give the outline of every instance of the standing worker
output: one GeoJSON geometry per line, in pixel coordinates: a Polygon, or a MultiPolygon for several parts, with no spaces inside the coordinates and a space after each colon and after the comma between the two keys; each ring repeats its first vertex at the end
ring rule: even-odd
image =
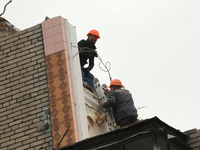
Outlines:
{"type": "Polygon", "coordinates": [[[81,67],[82,73],[83,82],[84,80],[88,85],[94,89],[95,89],[93,83],[94,76],[90,72],[94,66],[94,57],[97,57],[96,47],[95,44],[97,40],[98,39],[100,38],[99,33],[97,30],[93,29],[88,32],[87,37],[88,37],[87,40],[82,40],[78,42],[79,54],[81,67]],[[89,59],[89,65],[86,67],[84,67],[88,62],[87,62],[89,59]]]}
{"type": "Polygon", "coordinates": [[[107,92],[111,94],[109,94],[109,98],[105,103],[104,101],[100,101],[100,105],[105,108],[112,107],[113,111],[114,118],[116,122],[116,124],[120,126],[120,127],[125,126],[132,123],[137,122],[137,116],[138,118],[137,110],[134,105],[133,99],[131,94],[128,90],[124,89],[121,88],[125,86],[123,86],[121,81],[119,79],[116,79],[112,80],[109,86],[109,87],[111,90],[110,92],[107,88],[107,92]]]}

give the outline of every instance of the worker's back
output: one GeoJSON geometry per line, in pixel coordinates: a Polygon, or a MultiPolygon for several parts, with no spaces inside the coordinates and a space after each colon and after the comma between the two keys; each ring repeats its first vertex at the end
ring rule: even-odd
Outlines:
{"type": "Polygon", "coordinates": [[[115,107],[113,107],[114,116],[117,123],[118,122],[121,120],[121,119],[132,116],[137,116],[135,117],[139,116],[137,114],[137,109],[135,108],[133,100],[132,95],[128,90],[124,89],[118,89],[112,92],[114,93],[112,94],[116,95],[116,103],[115,107]]]}

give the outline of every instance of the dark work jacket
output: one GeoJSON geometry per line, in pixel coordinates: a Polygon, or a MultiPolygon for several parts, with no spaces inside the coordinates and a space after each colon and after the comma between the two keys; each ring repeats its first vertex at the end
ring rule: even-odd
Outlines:
{"type": "Polygon", "coordinates": [[[108,101],[104,103],[103,107],[107,108],[108,107],[112,107],[113,111],[113,113],[116,123],[119,124],[119,121],[124,118],[133,116],[136,117],[138,116],[137,111],[137,110],[134,105],[133,99],[131,94],[128,90],[124,89],[118,89],[113,91],[109,94],[109,98],[108,101]]]}
{"type": "Polygon", "coordinates": [[[79,54],[80,61],[81,67],[83,71],[89,71],[93,68],[94,64],[94,57],[98,57],[97,56],[96,50],[95,52],[96,46],[94,44],[90,43],[91,42],[87,39],[88,40],[82,40],[78,42],[79,54]],[[88,63],[87,60],[89,60],[89,64],[87,68],[84,68],[84,65],[88,63]]]}

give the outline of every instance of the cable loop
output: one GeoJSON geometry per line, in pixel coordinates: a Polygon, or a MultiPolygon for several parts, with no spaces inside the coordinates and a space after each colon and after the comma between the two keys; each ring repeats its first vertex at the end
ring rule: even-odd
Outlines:
{"type": "Polygon", "coordinates": [[[97,59],[98,58],[100,60],[99,67],[102,71],[107,72],[108,72],[108,74],[111,82],[112,79],[110,74],[111,64],[108,60],[106,63],[107,64],[104,64],[100,56],[98,55],[97,59]],[[104,70],[101,66],[102,63],[103,65],[104,66],[106,70],[104,70]],[[109,67],[108,69],[108,65],[109,63],[109,67]]]}
{"type": "MultiPolygon", "coordinates": [[[[97,57],[100,61],[99,65],[98,65],[101,70],[105,72],[108,72],[109,78],[111,82],[112,79],[109,71],[111,70],[111,63],[108,61],[104,64],[99,54],[97,54],[97,57]],[[102,63],[105,69],[104,70],[101,66],[102,63]],[[109,68],[108,66],[109,64],[109,68]]],[[[83,47],[73,46],[73,45],[71,46],[79,49],[83,49],[81,50],[80,50],[71,58],[73,58],[77,55],[81,53],[88,52],[94,52],[94,49],[92,49],[87,47],[83,47]]]]}

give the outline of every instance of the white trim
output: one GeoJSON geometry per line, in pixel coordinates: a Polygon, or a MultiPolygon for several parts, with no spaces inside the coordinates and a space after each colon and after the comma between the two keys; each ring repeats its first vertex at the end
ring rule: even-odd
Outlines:
{"type": "Polygon", "coordinates": [[[68,49],[70,60],[71,69],[73,86],[74,95],[76,107],[76,113],[78,126],[79,136],[79,140],[83,140],[84,139],[89,138],[88,127],[86,110],[85,105],[85,101],[83,87],[81,72],[80,65],[79,55],[75,55],[78,53],[77,43],[76,30],[74,26],[72,26],[65,18],[65,23],[68,47],[68,49]],[[76,57],[73,57],[74,56],[76,57]]]}

